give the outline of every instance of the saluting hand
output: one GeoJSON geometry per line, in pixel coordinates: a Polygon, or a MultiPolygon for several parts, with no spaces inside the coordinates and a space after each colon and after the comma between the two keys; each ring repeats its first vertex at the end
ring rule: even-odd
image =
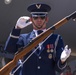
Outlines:
{"type": "Polygon", "coordinates": [[[26,16],[21,16],[23,17],[20,17],[17,21],[15,28],[17,29],[20,28],[21,29],[33,23],[30,21],[30,17],[26,16]]]}

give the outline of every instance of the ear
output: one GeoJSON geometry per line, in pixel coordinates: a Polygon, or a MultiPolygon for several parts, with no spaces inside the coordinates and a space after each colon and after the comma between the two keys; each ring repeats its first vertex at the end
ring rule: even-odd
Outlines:
{"type": "Polygon", "coordinates": [[[32,21],[32,17],[30,17],[30,21],[32,21]]]}
{"type": "Polygon", "coordinates": [[[47,23],[49,18],[47,17],[46,17],[45,21],[46,19],[46,21],[47,23]]]}

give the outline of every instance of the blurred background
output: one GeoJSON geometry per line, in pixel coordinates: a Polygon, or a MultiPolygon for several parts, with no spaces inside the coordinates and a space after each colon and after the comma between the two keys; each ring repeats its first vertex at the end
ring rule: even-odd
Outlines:
{"type": "MultiPolygon", "coordinates": [[[[24,16],[30,16],[30,14],[27,10],[27,8],[30,4],[34,3],[41,2],[45,3],[51,6],[52,9],[50,13],[49,14],[49,21],[47,25],[47,29],[48,28],[50,27],[63,18],[69,15],[75,11],[76,11],[76,0],[64,0],[66,1],[62,0],[0,0],[0,61],[1,67],[5,65],[8,61],[5,59],[12,59],[13,57],[13,55],[3,51],[4,46],[7,39],[10,33],[10,32],[15,25],[17,20],[18,20],[19,17],[24,16]]],[[[72,50],[72,52],[70,58],[68,59],[68,63],[72,69],[72,74],[75,69],[76,71],[76,28],[75,24],[76,26],[76,21],[70,20],[68,22],[54,32],[60,34],[63,38],[65,45],[67,44],[72,50]]],[[[21,33],[26,33],[32,31],[32,26],[33,25],[29,26],[28,27],[23,29],[21,33]]]]}

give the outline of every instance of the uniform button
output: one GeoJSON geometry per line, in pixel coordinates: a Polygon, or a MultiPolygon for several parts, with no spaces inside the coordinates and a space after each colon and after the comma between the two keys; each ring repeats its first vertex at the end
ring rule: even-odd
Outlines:
{"type": "Polygon", "coordinates": [[[40,66],[36,67],[39,69],[40,69],[40,66]]]}
{"type": "Polygon", "coordinates": [[[39,56],[39,59],[41,59],[41,56],[39,56]]]}

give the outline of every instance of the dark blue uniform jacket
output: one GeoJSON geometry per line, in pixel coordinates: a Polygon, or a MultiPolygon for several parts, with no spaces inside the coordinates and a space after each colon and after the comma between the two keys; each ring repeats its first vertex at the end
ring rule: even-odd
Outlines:
{"type": "MultiPolygon", "coordinates": [[[[62,64],[60,60],[60,56],[62,51],[63,51],[64,46],[63,41],[61,36],[56,34],[51,34],[49,38],[41,45],[41,49],[38,55],[36,51],[23,65],[15,74],[16,75],[56,75],[55,72],[56,71],[61,72],[65,69],[66,65],[66,63],[62,64]]],[[[5,50],[7,50],[9,52],[13,53],[17,52],[19,48],[26,46],[35,36],[33,31],[27,34],[21,34],[20,36],[20,32],[21,30],[19,29],[13,29],[11,33],[11,35],[15,36],[19,36],[19,38],[15,38],[11,36],[9,36],[8,40],[6,42],[5,46],[5,50]]],[[[23,62],[28,56],[34,49],[26,55],[24,57],[23,62]]]]}

